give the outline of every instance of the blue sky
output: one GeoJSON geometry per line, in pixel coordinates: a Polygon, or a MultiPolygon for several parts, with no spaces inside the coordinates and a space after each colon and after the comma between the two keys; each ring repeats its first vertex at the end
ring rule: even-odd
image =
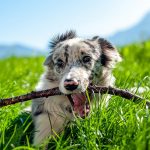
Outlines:
{"type": "Polygon", "coordinates": [[[128,28],[139,22],[143,15],[150,11],[150,0],[88,0],[28,0],[24,1],[22,0],[0,0],[0,44],[13,44],[18,43],[25,44],[32,47],[42,48],[42,49],[46,48],[51,37],[56,34],[64,31],[70,29],[75,29],[79,35],[84,36],[90,36],[97,35],[106,36],[111,35],[120,30],[128,28]]]}

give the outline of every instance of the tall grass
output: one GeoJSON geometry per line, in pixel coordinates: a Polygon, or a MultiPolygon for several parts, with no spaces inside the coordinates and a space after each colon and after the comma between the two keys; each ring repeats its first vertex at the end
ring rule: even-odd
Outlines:
{"type": "MultiPolygon", "coordinates": [[[[80,118],[77,118],[68,125],[63,133],[57,137],[51,139],[39,147],[32,147],[33,125],[30,114],[23,112],[23,108],[30,104],[30,102],[22,103],[0,108],[0,149],[5,150],[16,149],[43,149],[49,142],[49,149],[65,150],[72,149],[90,150],[103,149],[112,149],[116,150],[125,149],[150,149],[150,111],[145,108],[143,104],[135,104],[120,97],[112,96],[111,100],[107,108],[100,105],[95,109],[92,109],[91,114],[84,119],[80,118]]],[[[43,70],[42,65],[44,59],[43,57],[27,58],[18,58],[12,57],[4,60],[0,60],[0,98],[3,98],[18,95],[29,92],[33,90],[43,70]]],[[[150,42],[143,42],[145,43],[132,44],[119,49],[124,61],[117,65],[116,69],[113,71],[116,78],[116,86],[120,88],[127,89],[134,87],[150,87],[150,42]]],[[[145,91],[141,96],[150,99],[150,91],[145,91]]],[[[93,101],[104,100],[105,96],[97,98],[93,101]]]]}

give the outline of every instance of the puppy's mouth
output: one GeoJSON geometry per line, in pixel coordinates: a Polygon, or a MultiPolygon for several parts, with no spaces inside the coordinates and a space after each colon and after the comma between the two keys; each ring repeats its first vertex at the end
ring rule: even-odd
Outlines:
{"type": "MultiPolygon", "coordinates": [[[[75,94],[67,95],[67,96],[73,108],[74,113],[77,115],[78,115],[83,118],[89,114],[90,110],[90,106],[88,98],[85,93],[73,93],[75,94]]],[[[90,94],[89,97],[91,97],[90,94]]]]}

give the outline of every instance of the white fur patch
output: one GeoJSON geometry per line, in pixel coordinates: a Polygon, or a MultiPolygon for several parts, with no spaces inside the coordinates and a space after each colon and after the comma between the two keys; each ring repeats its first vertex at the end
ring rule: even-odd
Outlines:
{"type": "Polygon", "coordinates": [[[69,45],[70,46],[71,46],[78,43],[79,42],[83,40],[84,39],[78,38],[72,38],[74,39],[70,39],[66,41],[65,40],[65,44],[69,45]]]}

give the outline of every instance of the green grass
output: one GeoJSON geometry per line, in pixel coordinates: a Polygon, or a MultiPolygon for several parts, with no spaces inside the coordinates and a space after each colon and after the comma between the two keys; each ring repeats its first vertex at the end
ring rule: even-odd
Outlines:
{"type": "MultiPolygon", "coordinates": [[[[150,149],[150,111],[144,107],[144,103],[138,104],[134,104],[134,103],[119,97],[113,96],[108,107],[106,108],[101,105],[91,111],[91,115],[85,118],[86,119],[77,118],[68,126],[62,134],[57,137],[50,140],[49,143],[49,149],[65,150],[74,149],[88,150],[105,149],[117,150],[126,149],[140,149],[138,150],[146,149],[150,149]]],[[[42,65],[44,59],[43,57],[29,58],[18,58],[12,57],[4,60],[0,60],[0,98],[4,98],[22,94],[29,92],[33,90],[43,70],[42,65]]],[[[25,102],[27,103],[17,104],[1,108],[0,109],[0,150],[21,149],[43,149],[47,143],[39,148],[32,147],[33,125],[30,114],[22,111],[30,102],[25,102]]],[[[117,65],[116,69],[114,70],[114,74],[117,79],[116,82],[116,86],[120,88],[127,89],[134,87],[150,87],[150,42],[145,42],[143,43],[135,44],[120,48],[120,51],[124,61],[117,65]]],[[[148,91],[142,94],[143,97],[150,99],[150,92],[148,91]]],[[[103,102],[105,97],[101,98],[103,102]]],[[[94,101],[98,100],[96,97],[94,101]]]]}

